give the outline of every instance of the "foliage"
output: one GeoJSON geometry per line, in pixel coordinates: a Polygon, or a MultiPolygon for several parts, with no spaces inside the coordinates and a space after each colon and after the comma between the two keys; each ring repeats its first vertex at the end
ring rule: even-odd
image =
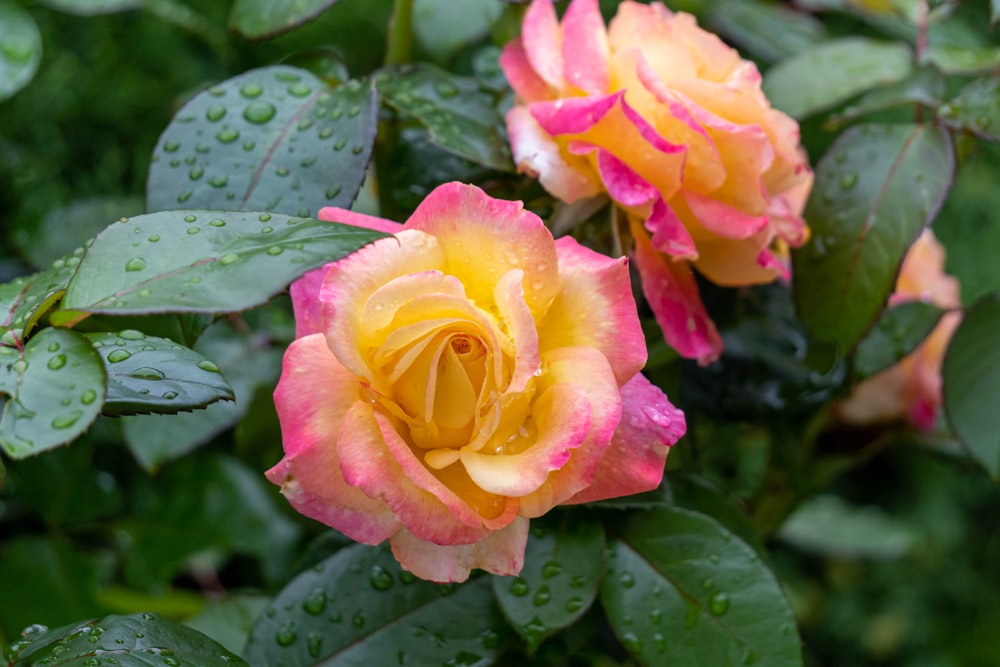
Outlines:
{"type": "MultiPolygon", "coordinates": [[[[621,240],[603,199],[578,207],[559,204],[512,164],[502,117],[514,97],[496,64],[501,46],[518,33],[523,3],[494,0],[312,0],[308,2],[149,0],[0,0],[0,531],[0,642],[7,664],[150,664],[351,665],[875,665],[915,667],[1000,664],[998,542],[990,528],[1000,507],[996,396],[1000,395],[1000,287],[997,171],[1000,167],[1000,40],[995,29],[1000,4],[955,0],[678,0],[667,5],[686,11],[758,62],[771,103],[797,119],[817,178],[806,211],[812,239],[792,254],[792,282],[735,290],[702,285],[703,298],[726,343],[721,360],[703,368],[672,353],[640,300],[651,353],[645,373],[687,414],[688,434],[670,455],[665,483],[649,494],[551,512],[532,523],[524,569],[518,578],[478,574],[459,586],[415,581],[384,548],[356,545],[293,513],[261,475],[282,456],[271,393],[294,328],[285,289],[304,272],[347,255],[382,234],[315,219],[325,205],[403,220],[432,187],[449,179],[477,183],[493,196],[521,200],[555,229],[609,254],[621,240]],[[901,423],[852,426],[838,419],[837,405],[857,384],[900,361],[924,341],[945,312],[933,305],[890,301],[902,260],[928,225],[948,249],[947,269],[962,281],[963,318],[942,364],[944,413],[927,433],[901,423]]],[[[607,18],[619,3],[601,0],[607,18]]]]}

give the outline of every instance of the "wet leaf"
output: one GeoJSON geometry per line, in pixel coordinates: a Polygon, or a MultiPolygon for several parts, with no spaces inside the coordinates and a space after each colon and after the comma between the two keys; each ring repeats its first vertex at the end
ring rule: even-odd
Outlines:
{"type": "Polygon", "coordinates": [[[458,585],[441,586],[423,581],[402,570],[387,548],[354,545],[299,575],[281,591],[253,628],[245,653],[252,664],[323,665],[330,667],[372,665],[492,665],[503,642],[504,625],[494,601],[489,578],[484,577],[458,585]]]}
{"type": "Polygon", "coordinates": [[[846,130],[830,148],[816,168],[816,181],[804,214],[813,232],[812,241],[793,254],[794,295],[798,312],[810,333],[818,339],[834,342],[844,351],[851,349],[875,321],[893,289],[903,257],[922,229],[934,219],[952,184],[956,164],[950,134],[935,125],[895,125],[859,125],[846,130]]]}
{"type": "Polygon", "coordinates": [[[945,311],[932,304],[915,301],[895,306],[883,312],[873,328],[859,344],[857,349],[854,368],[858,381],[869,377],[893,365],[915,350],[933,330],[940,320],[945,311]]]}
{"type": "Polygon", "coordinates": [[[93,240],[67,289],[62,308],[69,310],[118,314],[177,312],[233,312],[261,304],[307,270],[344,256],[384,234],[338,224],[269,213],[206,211],[164,211],[114,223],[93,240]]]}
{"type": "Polygon", "coordinates": [[[802,664],[801,648],[791,608],[776,579],[753,550],[713,520],[701,514],[679,509],[661,509],[632,515],[619,527],[618,538],[612,542],[608,574],[603,583],[601,598],[613,630],[629,652],[643,665],[710,665],[717,667],[758,664],[774,667],[796,667],[802,664]]]}
{"type": "Polygon", "coordinates": [[[37,25],[29,13],[10,0],[0,0],[0,101],[7,99],[30,82],[38,69],[42,51],[42,41],[37,25]]]}
{"type": "Polygon", "coordinates": [[[606,568],[604,531],[599,523],[564,514],[562,523],[544,528],[534,526],[526,548],[524,567],[518,577],[493,577],[493,589],[504,615],[525,641],[529,651],[534,652],[544,639],[576,622],[590,607],[597,595],[606,568]]]}
{"type": "Polygon", "coordinates": [[[909,46],[899,43],[888,43],[860,37],[846,37],[827,42],[796,54],[780,62],[765,73],[764,90],[773,106],[796,118],[801,119],[839,104],[859,93],[903,79],[911,72],[912,56],[909,46]]]}
{"type": "Polygon", "coordinates": [[[827,39],[827,33],[821,22],[812,16],[782,5],[767,4],[753,0],[727,0],[713,5],[708,14],[708,23],[710,27],[753,55],[769,62],[778,61],[810,48],[827,39]]]}
{"type": "Polygon", "coordinates": [[[229,18],[229,28],[250,39],[264,39],[278,35],[293,29],[313,19],[338,0],[235,0],[229,18]]]}
{"type": "Polygon", "coordinates": [[[100,413],[105,396],[106,375],[100,357],[85,337],[73,331],[47,327],[32,338],[22,352],[12,348],[0,346],[0,394],[7,394],[0,420],[0,447],[13,458],[20,459],[70,442],[86,430],[100,413]]]}
{"type": "Polygon", "coordinates": [[[464,47],[479,40],[488,35],[490,28],[503,9],[503,4],[498,0],[415,0],[413,12],[413,28],[415,40],[436,62],[444,62],[464,47]]]}
{"type": "Polygon", "coordinates": [[[108,378],[108,393],[102,412],[106,415],[115,416],[150,413],[168,414],[200,408],[220,400],[234,400],[233,390],[225,380],[216,364],[197,352],[167,339],[147,335],[135,330],[125,330],[117,333],[92,333],[86,335],[103,359],[108,378]]]}
{"type": "Polygon", "coordinates": [[[322,206],[350,207],[363,181],[373,146],[377,122],[377,100],[369,81],[355,81],[333,88],[306,70],[285,66],[274,66],[247,72],[201,92],[180,110],[157,142],[147,183],[147,211],[185,208],[270,211],[305,217],[316,214],[322,206]]]}
{"type": "Polygon", "coordinates": [[[831,115],[824,124],[824,128],[836,128],[869,114],[891,108],[907,105],[919,105],[926,108],[933,109],[939,105],[945,93],[945,79],[935,68],[925,67],[915,71],[911,76],[899,82],[875,89],[867,93],[839,113],[831,115]]]}
{"type": "Polygon", "coordinates": [[[447,151],[471,161],[497,170],[514,171],[509,146],[502,129],[503,122],[491,96],[481,90],[475,79],[453,75],[432,65],[418,64],[382,69],[376,76],[377,89],[385,102],[403,115],[414,118],[429,130],[431,143],[447,151]]]}
{"type": "Polygon", "coordinates": [[[945,45],[931,45],[924,57],[924,62],[932,65],[945,74],[952,75],[969,76],[988,75],[1000,65],[1000,47],[981,47],[969,48],[961,46],[945,45]]]}
{"type": "Polygon", "coordinates": [[[39,320],[63,297],[65,290],[79,263],[83,252],[81,247],[72,254],[57,260],[48,268],[30,276],[18,278],[11,282],[0,285],[0,345],[16,346],[24,342],[39,320]]]}
{"type": "Polygon", "coordinates": [[[970,132],[982,140],[1000,142],[1000,81],[992,77],[973,81],[959,91],[958,95],[941,107],[938,112],[938,117],[946,126],[970,132]]]}
{"type": "Polygon", "coordinates": [[[144,0],[40,0],[42,4],[56,10],[81,16],[90,16],[120,12],[140,8],[144,0]]]}
{"type": "Polygon", "coordinates": [[[154,662],[172,667],[244,667],[248,664],[206,636],[179,623],[151,613],[122,616],[113,615],[56,629],[31,633],[23,640],[15,644],[10,667],[28,667],[42,664],[65,665],[97,665],[95,656],[109,655],[123,667],[147,667],[154,662]]]}
{"type": "Polygon", "coordinates": [[[805,551],[835,558],[867,557],[892,559],[903,556],[915,546],[916,536],[913,531],[901,521],[894,518],[875,506],[851,506],[835,495],[821,495],[807,500],[785,521],[779,534],[782,540],[805,551]]]}
{"type": "Polygon", "coordinates": [[[186,620],[184,624],[211,637],[233,653],[240,655],[256,618],[262,613],[271,600],[270,596],[258,595],[234,595],[219,601],[210,602],[202,611],[195,616],[186,620]]]}
{"type": "Polygon", "coordinates": [[[943,401],[949,423],[977,461],[996,479],[1000,479],[1000,412],[996,400],[1000,393],[1000,348],[995,344],[1000,337],[1000,293],[993,293],[982,298],[967,310],[949,345],[942,367],[943,401]]]}

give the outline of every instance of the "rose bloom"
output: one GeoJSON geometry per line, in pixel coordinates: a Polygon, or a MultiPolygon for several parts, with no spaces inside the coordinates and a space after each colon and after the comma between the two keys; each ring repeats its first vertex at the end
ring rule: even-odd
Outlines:
{"type": "Polygon", "coordinates": [[[522,568],[529,521],[555,507],[653,490],[660,483],[667,450],[685,431],[684,415],[639,373],[647,355],[630,287],[627,260],[605,257],[567,237],[555,241],[540,219],[517,203],[493,199],[474,186],[452,183],[434,189],[404,225],[335,208],[322,209],[319,217],[396,234],[304,276],[291,287],[298,335],[286,353],[275,402],[281,425],[285,457],[267,474],[297,510],[369,545],[389,539],[394,554],[404,567],[422,578],[438,581],[464,581],[473,567],[511,576],[522,568]]]}
{"type": "Polygon", "coordinates": [[[713,35],[700,29],[691,15],[671,12],[659,3],[622,2],[606,29],[596,0],[572,0],[560,23],[551,0],[533,0],[525,15],[521,37],[506,45],[499,61],[518,99],[506,118],[513,156],[520,170],[537,176],[549,193],[568,203],[605,192],[627,211],[644,292],[668,343],[684,356],[706,362],[718,357],[723,343],[701,301],[691,267],[719,286],[741,286],[767,283],[787,274],[787,246],[800,246],[809,236],[801,215],[812,181],[795,121],[771,107],[761,90],[761,77],[755,65],[713,35]]]}
{"type": "MultiPolygon", "coordinates": [[[[837,413],[844,422],[862,425],[903,419],[924,430],[933,429],[941,402],[941,366],[948,342],[961,320],[961,313],[956,311],[945,314],[924,342],[898,363],[858,384],[848,398],[837,405],[837,413]]],[[[961,305],[958,279],[944,273],[945,251],[928,228],[912,246],[904,259],[890,305],[918,300],[944,308],[957,308],[961,305]]]]}

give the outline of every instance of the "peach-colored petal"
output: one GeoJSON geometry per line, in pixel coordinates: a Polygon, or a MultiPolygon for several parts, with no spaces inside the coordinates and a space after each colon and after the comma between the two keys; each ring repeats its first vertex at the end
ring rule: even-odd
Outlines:
{"type": "Polygon", "coordinates": [[[658,77],[665,81],[697,76],[697,64],[688,46],[676,37],[671,12],[659,3],[647,5],[629,1],[620,3],[615,17],[611,21],[608,29],[609,43],[613,52],[622,52],[632,49],[642,52],[658,77]]]}
{"type": "Polygon", "coordinates": [[[524,391],[530,380],[540,368],[540,361],[538,348],[539,342],[534,316],[527,306],[523,286],[523,271],[513,270],[506,273],[497,284],[495,292],[495,302],[501,319],[505,324],[514,343],[514,362],[507,390],[513,392],[524,391]]]}
{"type": "Polygon", "coordinates": [[[632,218],[630,226],[636,243],[635,257],[645,295],[667,342],[684,357],[697,359],[704,364],[716,360],[722,349],[722,339],[706,311],[698,293],[696,282],[687,262],[671,261],[652,247],[649,237],[638,221],[632,218]]]}
{"type": "Polygon", "coordinates": [[[761,253],[766,251],[773,234],[767,228],[750,237],[736,241],[704,241],[699,243],[700,255],[694,264],[700,273],[716,284],[724,286],[739,286],[770,283],[783,274],[784,268],[769,262],[761,262],[761,253]]]}
{"type": "Polygon", "coordinates": [[[540,392],[547,387],[561,382],[572,383],[587,393],[591,409],[590,430],[585,441],[573,450],[569,459],[557,470],[550,472],[547,481],[535,491],[520,498],[520,512],[522,516],[535,517],[542,515],[554,506],[564,502],[591,484],[602,458],[621,419],[622,409],[619,388],[606,358],[595,349],[587,347],[558,348],[544,356],[546,370],[540,378],[540,392]]]}
{"type": "Polygon", "coordinates": [[[548,99],[552,97],[549,86],[536,72],[530,63],[521,38],[516,38],[505,46],[499,58],[499,63],[511,87],[520,99],[527,101],[535,101],[548,99]]]}
{"type": "Polygon", "coordinates": [[[522,269],[525,299],[533,313],[543,313],[559,289],[558,267],[551,234],[537,215],[524,209],[523,203],[493,199],[477,187],[458,183],[449,183],[437,187],[417,208],[404,226],[409,230],[420,230],[432,236],[444,252],[446,258],[445,271],[461,280],[470,299],[479,304],[489,304],[494,296],[494,289],[502,276],[512,269],[522,269]],[[476,225],[467,224],[475,219],[476,225]]]}
{"type": "Polygon", "coordinates": [[[609,85],[609,77],[608,64],[610,52],[607,34],[597,0],[574,0],[568,7],[562,19],[563,37],[563,57],[565,65],[565,79],[568,84],[577,88],[589,95],[599,95],[607,92],[609,85]]]}
{"type": "Polygon", "coordinates": [[[687,190],[683,195],[686,203],[692,214],[701,226],[717,236],[727,239],[742,240],[754,235],[766,227],[770,219],[765,215],[755,216],[748,214],[743,210],[726,204],[711,197],[704,196],[687,190]]]}
{"type": "Polygon", "coordinates": [[[659,197],[653,204],[650,215],[645,222],[645,227],[652,235],[651,241],[654,248],[676,259],[694,260],[698,258],[698,251],[691,235],[671,207],[659,197]]]}
{"type": "Polygon", "coordinates": [[[529,520],[519,517],[504,529],[495,532],[480,542],[467,545],[439,545],[419,539],[403,528],[390,541],[393,553],[402,566],[420,578],[441,583],[466,581],[472,569],[478,568],[497,575],[508,576],[519,574],[523,566],[525,548],[528,534],[529,520]]]}
{"type": "Polygon", "coordinates": [[[596,348],[606,357],[619,384],[623,384],[641,369],[646,360],[645,340],[638,317],[630,283],[627,260],[623,258],[613,259],[582,246],[569,236],[558,239],[556,243],[563,288],[538,326],[540,347],[543,354],[564,347],[584,346],[596,348]],[[587,313],[587,317],[580,317],[579,313],[587,313]]]}
{"type": "Polygon", "coordinates": [[[563,504],[576,504],[635,494],[654,489],[661,483],[666,458],[670,448],[686,433],[686,422],[683,413],[671,404],[664,393],[642,375],[638,374],[621,389],[622,401],[622,419],[609,447],[605,453],[591,485],[575,495],[563,504]]]}
{"type": "Polygon", "coordinates": [[[506,113],[506,121],[513,159],[520,171],[538,178],[547,191],[563,201],[570,203],[599,194],[603,190],[591,166],[586,160],[568,153],[564,153],[550,135],[540,126],[526,106],[514,106],[506,113]]]}
{"type": "Polygon", "coordinates": [[[330,348],[344,366],[360,377],[374,383],[375,379],[366,359],[361,355],[356,345],[360,332],[360,317],[364,305],[376,290],[392,280],[409,274],[444,269],[446,264],[444,250],[435,238],[417,230],[403,230],[391,238],[380,239],[330,266],[320,290],[319,298],[323,306],[324,331],[330,348]]]}
{"type": "Polygon", "coordinates": [[[522,26],[522,40],[529,62],[542,79],[555,88],[560,89],[564,86],[563,74],[562,31],[552,0],[533,0],[525,14],[522,26]]]}
{"type": "Polygon", "coordinates": [[[337,529],[353,539],[369,544],[377,544],[396,532],[400,524],[385,503],[367,496],[356,487],[348,485],[341,475],[336,444],[336,432],[330,427],[339,423],[359,398],[359,384],[356,378],[340,365],[328,348],[323,335],[315,334],[294,341],[286,351],[281,378],[275,392],[275,403],[281,426],[285,457],[265,474],[268,479],[282,487],[282,493],[299,512],[337,529]]]}
{"type": "Polygon", "coordinates": [[[335,222],[393,234],[401,231],[402,227],[400,223],[335,207],[325,207],[319,210],[318,219],[326,221],[335,222]]]}

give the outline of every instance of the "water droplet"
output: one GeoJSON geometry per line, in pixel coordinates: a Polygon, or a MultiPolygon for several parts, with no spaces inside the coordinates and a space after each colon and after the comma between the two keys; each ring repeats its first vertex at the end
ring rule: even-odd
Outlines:
{"type": "Polygon", "coordinates": [[[273,228],[269,226],[266,226],[261,229],[261,233],[267,234],[273,232],[273,228]]]}
{"type": "Polygon", "coordinates": [[[130,272],[135,272],[144,270],[146,267],[146,260],[140,257],[136,257],[131,259],[126,263],[125,267],[125,271],[130,272]]]}
{"type": "Polygon", "coordinates": [[[326,139],[330,138],[333,134],[333,130],[330,128],[324,128],[319,131],[318,135],[320,139],[326,139]]]}
{"type": "Polygon", "coordinates": [[[543,566],[542,574],[543,578],[548,579],[555,577],[562,573],[563,567],[558,562],[550,561],[543,566]]]}
{"type": "Polygon", "coordinates": [[[706,577],[708,578],[703,579],[701,583],[702,588],[706,590],[711,590],[714,586],[714,580],[710,577],[706,577]]]}
{"type": "Polygon", "coordinates": [[[626,632],[621,637],[623,645],[632,653],[639,653],[642,649],[642,645],[635,633],[631,632],[626,632]]]}
{"type": "Polygon", "coordinates": [[[658,608],[654,608],[649,615],[650,621],[655,624],[659,624],[662,619],[662,610],[658,608]]]}
{"type": "Polygon", "coordinates": [[[195,226],[188,228],[186,231],[187,234],[192,235],[196,234],[200,232],[200,228],[196,226],[195,226]]]}
{"type": "Polygon", "coordinates": [[[177,141],[169,141],[164,143],[163,150],[168,153],[175,153],[179,149],[180,145],[177,141]]]}
{"type": "Polygon", "coordinates": [[[162,394],[162,398],[163,398],[167,400],[171,400],[177,397],[177,392],[171,391],[167,391],[162,394]]]}
{"type": "Polygon", "coordinates": [[[632,588],[635,584],[634,576],[628,572],[624,572],[619,576],[619,581],[622,587],[628,589],[632,588]]]}
{"type": "Polygon", "coordinates": [[[160,381],[166,378],[165,377],[164,373],[160,370],[148,367],[142,367],[131,372],[129,376],[139,379],[154,381],[160,381]]]}
{"type": "Polygon", "coordinates": [[[268,213],[261,213],[259,216],[259,221],[262,222],[269,222],[271,219],[271,215],[268,213]]]}
{"type": "Polygon", "coordinates": [[[366,620],[362,612],[358,611],[352,618],[352,623],[354,627],[360,629],[364,627],[366,620]]]}
{"type": "Polygon", "coordinates": [[[842,189],[847,190],[851,189],[857,184],[858,178],[858,174],[854,172],[850,172],[843,175],[840,181],[840,185],[842,189]]]}
{"type": "Polygon", "coordinates": [[[205,371],[219,373],[219,367],[213,362],[208,360],[204,360],[197,363],[197,367],[205,371]]]}
{"type": "Polygon", "coordinates": [[[359,155],[363,152],[364,148],[365,147],[358,145],[360,146],[354,146],[352,149],[352,154],[355,155],[359,155]]]}
{"type": "Polygon", "coordinates": [[[298,83],[290,86],[287,88],[289,94],[295,97],[304,97],[310,94],[312,91],[311,87],[303,83],[298,83]]]}
{"type": "Polygon", "coordinates": [[[184,217],[184,221],[188,223],[192,223],[196,221],[197,217],[194,215],[189,214],[184,217]]]}
{"type": "Polygon", "coordinates": [[[188,201],[191,197],[193,193],[191,190],[186,190],[179,194],[177,198],[178,203],[184,203],[188,201]]]}
{"type": "Polygon", "coordinates": [[[163,663],[171,667],[177,667],[181,664],[176,658],[170,657],[164,657],[163,663]]]}
{"type": "Polygon", "coordinates": [[[371,586],[378,591],[385,591],[392,587],[394,582],[392,575],[382,567],[377,565],[372,568],[370,580],[371,586]]]}
{"type": "Polygon", "coordinates": [[[51,370],[58,370],[62,368],[66,365],[67,361],[67,356],[63,354],[59,354],[50,358],[47,364],[47,368],[51,370]]]}
{"type": "Polygon", "coordinates": [[[335,151],[340,151],[345,147],[347,142],[346,138],[341,138],[334,143],[333,147],[335,151]]]}
{"type": "Polygon", "coordinates": [[[91,389],[87,389],[81,394],[80,399],[81,403],[88,405],[92,404],[96,400],[97,394],[95,390],[91,389]]]}
{"type": "Polygon", "coordinates": [[[239,260],[239,256],[234,253],[227,253],[220,258],[219,262],[223,265],[231,265],[239,260]]]}
{"type": "Polygon", "coordinates": [[[242,146],[245,151],[251,151],[255,148],[255,144],[256,145],[254,141],[247,141],[242,146]]]}
{"type": "Polygon", "coordinates": [[[280,177],[284,177],[289,175],[290,172],[288,168],[284,167],[280,167],[278,168],[277,168],[275,173],[280,177]]]}
{"type": "Polygon", "coordinates": [[[721,616],[727,612],[730,603],[729,596],[723,592],[717,592],[709,599],[709,608],[712,613],[717,616],[721,616]]]}
{"type": "Polygon", "coordinates": [[[228,176],[224,175],[216,175],[207,182],[211,185],[216,188],[220,188],[225,187],[228,183],[228,176]]]}
{"type": "Polygon", "coordinates": [[[124,361],[131,357],[131,353],[126,350],[117,349],[114,350],[108,355],[107,360],[111,363],[116,363],[124,361]]]}
{"type": "Polygon", "coordinates": [[[303,603],[303,609],[308,613],[314,615],[320,615],[325,611],[327,603],[327,593],[321,588],[316,588],[306,597],[303,603]]]}
{"type": "Polygon", "coordinates": [[[571,597],[566,601],[565,606],[565,611],[572,613],[578,611],[583,608],[583,600],[577,597],[571,597]]]}
{"type": "Polygon", "coordinates": [[[206,118],[212,122],[216,122],[220,120],[225,116],[227,111],[225,107],[220,105],[212,105],[206,112],[206,118]]]}
{"type": "Polygon", "coordinates": [[[244,118],[249,122],[256,124],[262,124],[271,120],[276,115],[276,109],[274,105],[268,102],[262,101],[254,101],[247,106],[243,113],[244,118]]]}
{"type": "Polygon", "coordinates": [[[216,134],[216,139],[222,143],[228,144],[237,140],[240,135],[239,131],[234,129],[226,128],[216,134]]]}
{"type": "Polygon", "coordinates": [[[321,635],[311,631],[307,637],[307,645],[308,651],[311,657],[315,658],[319,658],[322,648],[322,644],[323,640],[321,635]]]}
{"type": "Polygon", "coordinates": [[[348,111],[348,116],[352,118],[358,116],[361,110],[360,107],[355,105],[351,107],[348,111]]]}
{"type": "Polygon", "coordinates": [[[247,98],[255,98],[260,96],[263,91],[261,85],[255,82],[251,82],[243,85],[240,90],[241,95],[247,98]]]}
{"type": "Polygon", "coordinates": [[[399,574],[399,579],[403,585],[410,585],[416,581],[416,576],[412,573],[408,571],[404,570],[399,574]]]}
{"type": "Polygon", "coordinates": [[[279,646],[285,647],[289,646],[295,642],[297,638],[293,623],[287,622],[279,628],[275,636],[275,640],[279,646]]]}
{"type": "Polygon", "coordinates": [[[158,242],[160,240],[160,236],[155,234],[148,236],[148,241],[154,243],[158,242]]]}
{"type": "Polygon", "coordinates": [[[220,219],[215,219],[209,222],[210,226],[217,227],[224,227],[226,224],[224,220],[220,219]]]}
{"type": "Polygon", "coordinates": [[[307,130],[313,126],[313,120],[308,118],[302,120],[298,123],[297,127],[299,131],[303,131],[307,130]]]}
{"type": "Polygon", "coordinates": [[[195,151],[200,154],[204,154],[209,153],[211,149],[210,145],[206,142],[201,142],[195,146],[195,151]]]}
{"type": "Polygon", "coordinates": [[[536,593],[532,600],[533,606],[539,607],[548,603],[551,599],[551,594],[548,586],[543,585],[536,593]]]}
{"type": "Polygon", "coordinates": [[[518,577],[511,584],[509,589],[511,594],[518,597],[524,597],[529,591],[529,586],[522,578],[518,577]]]}
{"type": "Polygon", "coordinates": [[[445,98],[449,98],[455,96],[459,92],[457,87],[451,83],[446,81],[440,81],[435,84],[435,89],[439,96],[445,98]]]}
{"type": "Polygon", "coordinates": [[[80,418],[83,414],[83,410],[78,410],[62,415],[58,416],[52,419],[51,424],[52,428],[59,429],[65,429],[74,425],[80,418]]]}
{"type": "Polygon", "coordinates": [[[271,256],[277,256],[283,254],[283,248],[279,246],[271,246],[267,248],[266,253],[271,256]]]}

